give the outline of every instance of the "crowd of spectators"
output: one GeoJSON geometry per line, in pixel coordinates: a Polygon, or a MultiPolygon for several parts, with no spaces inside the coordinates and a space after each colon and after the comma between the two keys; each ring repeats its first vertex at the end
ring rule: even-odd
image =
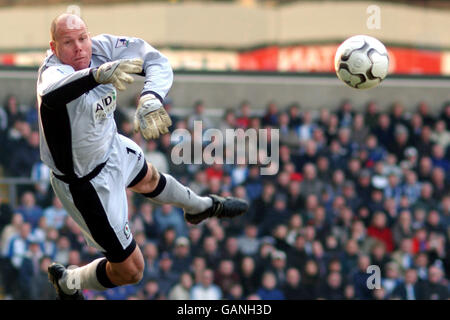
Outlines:
{"type": "MultiPolygon", "coordinates": [[[[264,108],[255,108],[247,101],[233,109],[225,110],[222,120],[206,116],[204,102],[198,101],[189,117],[173,117],[173,129],[193,130],[195,120],[203,120],[203,129],[279,129],[279,163],[273,175],[261,175],[262,164],[174,164],[170,155],[181,146],[170,134],[148,142],[133,132],[132,124],[123,108],[117,108],[115,116],[119,132],[131,138],[142,147],[148,160],[160,170],[171,174],[198,193],[232,195],[248,199],[251,207],[246,215],[230,220],[210,219],[197,226],[186,224],[181,210],[170,205],[158,206],[127,190],[131,230],[145,257],[145,271],[141,283],[98,292],[85,290],[84,295],[90,299],[435,299],[448,299],[450,284],[450,224],[450,102],[437,113],[432,113],[425,101],[410,109],[397,102],[384,111],[373,101],[358,109],[346,100],[335,111],[325,108],[314,112],[294,103],[282,108],[272,101],[264,108]],[[370,265],[378,266],[381,273],[381,287],[370,290],[366,284],[371,274],[366,271],[370,265]]],[[[32,177],[37,183],[19,186],[20,200],[18,206],[0,198],[0,296],[6,299],[54,299],[56,294],[47,279],[47,267],[52,261],[81,266],[103,255],[86,245],[79,228],[67,214],[49,185],[49,169],[40,162],[36,107],[22,108],[12,95],[0,110],[0,160],[3,176],[32,177]]],[[[245,145],[247,153],[256,151],[262,162],[264,157],[255,146],[245,145]]],[[[171,112],[172,104],[168,99],[164,105],[171,112]]],[[[240,147],[227,142],[224,149],[240,147]]],[[[211,142],[203,138],[203,146],[211,142]]]]}

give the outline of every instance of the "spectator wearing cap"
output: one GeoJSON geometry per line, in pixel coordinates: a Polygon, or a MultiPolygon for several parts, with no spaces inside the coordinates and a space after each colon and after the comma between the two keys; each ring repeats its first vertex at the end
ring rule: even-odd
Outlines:
{"type": "Polygon", "coordinates": [[[271,264],[266,267],[265,271],[269,271],[273,273],[275,275],[277,282],[278,286],[283,286],[285,282],[286,278],[286,270],[287,266],[286,259],[286,254],[284,251],[278,250],[274,250],[271,254],[271,259],[270,263],[271,264]]]}
{"type": "Polygon", "coordinates": [[[404,160],[400,162],[401,169],[402,168],[416,171],[418,166],[418,154],[417,149],[411,146],[409,146],[405,149],[404,154],[404,160]]]}
{"type": "Polygon", "coordinates": [[[189,266],[191,265],[192,261],[192,256],[190,253],[190,249],[189,242],[188,238],[182,236],[177,238],[175,242],[175,247],[173,253],[173,265],[172,270],[180,274],[189,270],[189,266]]]}

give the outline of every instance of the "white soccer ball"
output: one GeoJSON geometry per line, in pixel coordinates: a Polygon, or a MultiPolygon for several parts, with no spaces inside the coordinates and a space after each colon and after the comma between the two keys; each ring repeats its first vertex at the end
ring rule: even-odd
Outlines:
{"type": "Polygon", "coordinates": [[[364,35],[359,35],[348,38],[337,49],[335,57],[335,70],[338,78],[352,88],[361,89],[368,89],[376,86],[387,76],[389,64],[389,58],[388,53],[384,45],[378,40],[370,36],[364,35]]]}

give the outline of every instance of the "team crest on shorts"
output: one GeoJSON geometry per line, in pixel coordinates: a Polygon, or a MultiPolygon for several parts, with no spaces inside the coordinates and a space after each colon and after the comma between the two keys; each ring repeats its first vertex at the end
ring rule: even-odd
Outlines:
{"type": "Polygon", "coordinates": [[[126,237],[127,240],[130,237],[131,233],[128,222],[127,222],[124,228],[124,233],[126,237]]]}

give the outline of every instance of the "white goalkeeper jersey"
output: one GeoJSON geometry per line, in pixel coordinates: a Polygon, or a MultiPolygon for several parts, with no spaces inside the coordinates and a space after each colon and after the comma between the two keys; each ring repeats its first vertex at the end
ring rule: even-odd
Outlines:
{"type": "Polygon", "coordinates": [[[113,115],[116,105],[117,93],[114,86],[110,84],[105,85],[96,83],[92,73],[103,63],[119,59],[140,57],[144,62],[142,75],[145,76],[145,84],[142,93],[151,92],[161,100],[165,97],[171,87],[173,79],[173,73],[168,59],[157,50],[141,39],[129,37],[121,37],[104,34],[92,38],[92,56],[90,67],[76,72],[71,66],[64,64],[50,51],[39,70],[37,86],[37,96],[39,104],[39,123],[41,160],[57,174],[80,178],[92,171],[95,167],[108,159],[117,130],[113,115]]]}

